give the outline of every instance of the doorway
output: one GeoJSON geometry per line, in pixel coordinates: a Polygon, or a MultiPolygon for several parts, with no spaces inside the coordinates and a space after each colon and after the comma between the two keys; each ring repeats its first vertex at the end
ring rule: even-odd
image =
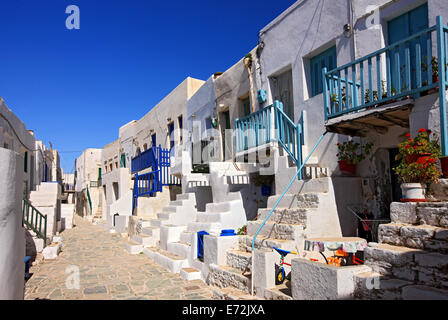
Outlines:
{"type": "Polygon", "coordinates": [[[390,172],[391,181],[392,193],[392,201],[395,202],[399,202],[402,196],[401,188],[400,186],[401,184],[398,176],[393,169],[399,165],[400,161],[396,159],[396,155],[397,156],[399,152],[399,148],[393,148],[389,150],[390,172]]]}
{"type": "Polygon", "coordinates": [[[230,130],[231,129],[230,120],[230,114],[228,109],[227,111],[221,112],[220,115],[221,139],[222,137],[222,147],[223,157],[224,161],[231,159],[232,153],[232,148],[231,139],[226,139],[226,130],[230,130]],[[229,140],[231,141],[226,141],[229,140]]]}

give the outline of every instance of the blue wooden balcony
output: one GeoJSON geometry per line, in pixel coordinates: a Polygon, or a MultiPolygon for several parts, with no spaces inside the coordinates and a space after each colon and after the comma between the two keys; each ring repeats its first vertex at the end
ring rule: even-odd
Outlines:
{"type": "MultiPolygon", "coordinates": [[[[448,28],[438,16],[437,24],[418,33],[347,64],[329,71],[323,68],[323,84],[324,116],[326,123],[336,123],[343,118],[349,119],[348,115],[359,116],[363,113],[383,106],[389,103],[398,102],[408,98],[415,98],[433,89],[441,88],[446,89],[448,82],[447,66],[448,40],[448,28]],[[434,75],[438,71],[438,77],[434,75]]],[[[445,155],[447,150],[446,113],[446,95],[445,90],[439,90],[441,114],[442,141],[445,155]]]]}

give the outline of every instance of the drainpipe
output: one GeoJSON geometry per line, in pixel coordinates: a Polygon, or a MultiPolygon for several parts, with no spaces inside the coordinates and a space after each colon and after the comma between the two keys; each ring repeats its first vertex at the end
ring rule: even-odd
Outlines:
{"type": "Polygon", "coordinates": [[[309,159],[328,131],[325,131],[320,137],[307,157],[303,163],[299,168],[296,173],[291,180],[273,207],[256,232],[253,238],[252,245],[252,256],[251,260],[252,265],[251,274],[251,295],[254,296],[254,255],[256,236],[257,238],[258,234],[272,214],[284,196],[298,176],[309,159]]]}

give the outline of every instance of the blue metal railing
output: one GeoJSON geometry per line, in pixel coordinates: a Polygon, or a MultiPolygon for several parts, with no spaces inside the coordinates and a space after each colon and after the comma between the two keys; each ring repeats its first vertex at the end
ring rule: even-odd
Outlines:
{"type": "Polygon", "coordinates": [[[132,159],[132,169],[135,174],[133,196],[132,213],[138,205],[138,197],[148,195],[151,197],[155,196],[156,192],[162,192],[162,186],[179,185],[181,184],[180,179],[171,175],[170,171],[171,163],[170,149],[163,149],[160,145],[157,147],[153,147],[136,157],[132,159]],[[138,174],[138,172],[151,167],[153,171],[143,174],[138,174]]]}
{"type": "MultiPolygon", "coordinates": [[[[280,144],[299,168],[302,162],[303,128],[302,124],[296,124],[284,113],[282,103],[276,100],[273,104],[257,111],[241,119],[235,119],[236,145],[236,152],[241,152],[276,141],[280,144]]],[[[301,180],[301,172],[299,178],[301,180]]]]}
{"type": "Polygon", "coordinates": [[[156,168],[157,166],[156,152],[159,147],[152,147],[136,156],[136,157],[132,158],[131,163],[131,172],[134,173],[141,171],[150,167],[156,168]]]}
{"type": "Polygon", "coordinates": [[[442,24],[442,18],[438,17],[436,26],[431,27],[416,34],[350,63],[327,72],[324,67],[323,71],[324,101],[324,110],[325,120],[363,109],[408,96],[412,96],[433,88],[446,86],[447,81],[445,69],[441,66],[446,65],[445,54],[447,50],[447,27],[442,24]],[[437,32],[438,46],[439,79],[433,79],[432,57],[432,34],[437,32]]]}

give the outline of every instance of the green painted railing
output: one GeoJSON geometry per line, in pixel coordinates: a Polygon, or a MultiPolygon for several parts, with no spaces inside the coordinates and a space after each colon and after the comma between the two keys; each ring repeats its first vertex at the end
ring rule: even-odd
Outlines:
{"type": "Polygon", "coordinates": [[[47,215],[45,215],[40,212],[33,206],[31,204],[27,199],[23,199],[22,211],[23,215],[23,224],[27,226],[30,229],[35,232],[38,237],[43,239],[44,243],[44,246],[46,246],[47,222],[47,215]]]}
{"type": "Polygon", "coordinates": [[[448,63],[447,55],[448,51],[448,27],[443,24],[442,17],[437,16],[437,24],[402,40],[342,66],[329,71],[323,67],[323,85],[324,113],[325,121],[350,113],[360,112],[368,108],[372,108],[385,103],[410,96],[417,96],[430,89],[439,88],[440,110],[440,117],[442,155],[448,155],[448,138],[446,108],[446,90],[448,83],[447,67],[448,63]],[[434,53],[432,41],[436,38],[437,49],[434,53]]]}

